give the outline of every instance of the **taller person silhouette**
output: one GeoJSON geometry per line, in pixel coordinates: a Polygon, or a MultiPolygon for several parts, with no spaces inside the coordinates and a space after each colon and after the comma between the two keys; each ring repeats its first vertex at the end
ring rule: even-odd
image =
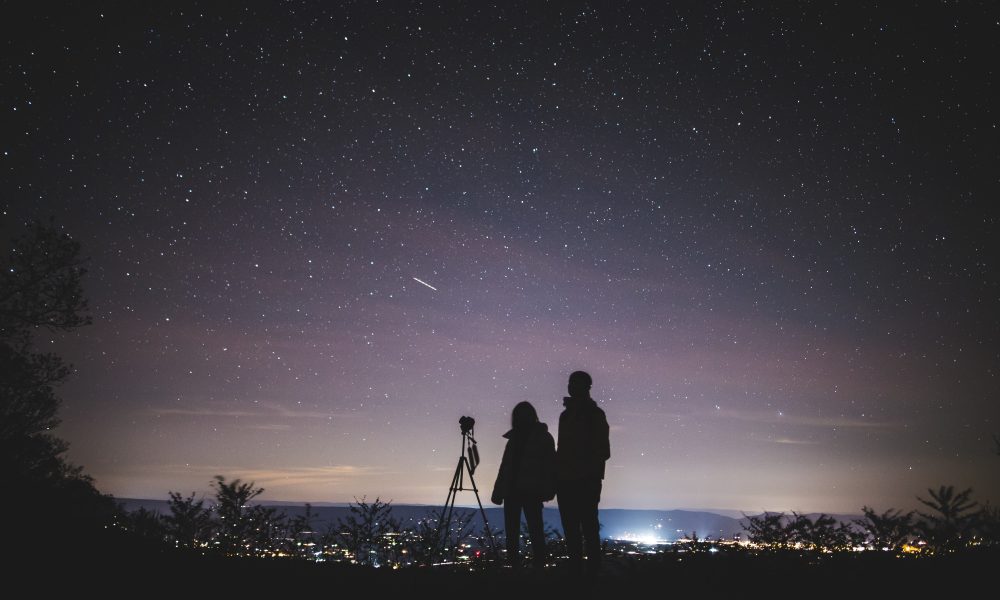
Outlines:
{"type": "Polygon", "coordinates": [[[584,371],[575,371],[570,375],[567,388],[569,395],[563,399],[565,408],[559,417],[557,455],[557,501],[566,542],[570,569],[575,574],[584,572],[583,556],[586,549],[586,572],[594,576],[599,572],[602,558],[598,515],[598,509],[605,471],[605,463],[610,457],[609,427],[605,413],[590,396],[592,377],[584,371]]]}

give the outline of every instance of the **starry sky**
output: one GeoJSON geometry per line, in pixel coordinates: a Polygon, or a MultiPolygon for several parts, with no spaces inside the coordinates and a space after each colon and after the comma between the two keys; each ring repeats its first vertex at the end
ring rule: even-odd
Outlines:
{"type": "Polygon", "coordinates": [[[910,509],[940,485],[974,488],[974,500],[1000,502],[1000,397],[1000,294],[997,275],[1000,11],[994,3],[601,3],[226,3],[170,3],[149,6],[25,4],[3,27],[0,141],[0,233],[10,241],[29,219],[53,216],[89,258],[85,287],[95,324],[68,335],[41,334],[39,344],[74,363],[75,376],[63,386],[60,434],[101,491],[120,497],[165,498],[169,491],[206,493],[215,474],[255,481],[271,500],[338,502],[377,497],[397,503],[443,504],[461,452],[460,415],[474,416],[482,461],[475,475],[484,501],[490,495],[513,405],[530,400],[554,434],[569,372],[586,369],[611,425],[612,449],[601,507],[860,512],[861,507],[910,509]]]}

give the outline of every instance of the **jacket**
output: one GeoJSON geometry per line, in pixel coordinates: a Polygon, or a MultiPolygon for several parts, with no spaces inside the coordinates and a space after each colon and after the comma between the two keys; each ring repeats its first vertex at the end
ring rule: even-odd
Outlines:
{"type": "Polygon", "coordinates": [[[491,499],[496,504],[502,504],[505,498],[517,497],[523,500],[552,500],[555,496],[555,463],[556,455],[554,439],[545,423],[537,422],[524,431],[512,429],[503,435],[507,440],[491,499]]]}
{"type": "Polygon", "coordinates": [[[565,397],[564,402],[565,409],[560,415],[558,428],[557,477],[560,481],[595,479],[602,480],[605,475],[605,463],[610,457],[609,427],[606,416],[593,399],[565,397]]]}

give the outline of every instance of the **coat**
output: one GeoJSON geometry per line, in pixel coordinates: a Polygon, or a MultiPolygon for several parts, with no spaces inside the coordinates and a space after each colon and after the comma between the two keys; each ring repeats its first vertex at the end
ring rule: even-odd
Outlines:
{"type": "Polygon", "coordinates": [[[559,481],[601,480],[605,477],[605,463],[610,457],[609,427],[606,416],[593,399],[564,397],[565,410],[560,414],[558,430],[557,477],[559,481]]]}
{"type": "Polygon", "coordinates": [[[512,429],[503,435],[507,440],[491,499],[496,504],[502,504],[505,498],[517,497],[522,500],[536,500],[547,501],[555,498],[555,461],[556,455],[554,438],[549,432],[546,424],[537,422],[524,431],[512,429]]]}

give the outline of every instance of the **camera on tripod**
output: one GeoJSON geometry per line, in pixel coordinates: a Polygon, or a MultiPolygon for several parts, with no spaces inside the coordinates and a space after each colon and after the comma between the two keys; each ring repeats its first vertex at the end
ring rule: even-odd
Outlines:
{"type": "Polygon", "coordinates": [[[471,474],[479,464],[480,460],[476,441],[472,433],[476,421],[472,417],[466,416],[462,416],[459,420],[463,441],[467,446],[463,452],[463,456],[467,456],[467,460],[471,476],[471,474]]]}
{"type": "Polygon", "coordinates": [[[462,416],[459,420],[462,435],[471,435],[475,422],[474,418],[467,416],[462,416]]]}
{"type": "MultiPolygon", "coordinates": [[[[475,423],[474,418],[467,416],[462,416],[459,420],[462,437],[462,450],[442,513],[442,518],[438,521],[437,536],[443,545],[450,537],[450,528],[457,492],[469,490],[474,492],[483,521],[487,539],[493,555],[497,555],[495,541],[473,477],[476,468],[480,462],[480,458],[476,441],[472,434],[475,423]],[[465,487],[465,479],[466,473],[472,488],[465,487]]],[[[436,548],[435,552],[441,550],[436,548]]]]}

